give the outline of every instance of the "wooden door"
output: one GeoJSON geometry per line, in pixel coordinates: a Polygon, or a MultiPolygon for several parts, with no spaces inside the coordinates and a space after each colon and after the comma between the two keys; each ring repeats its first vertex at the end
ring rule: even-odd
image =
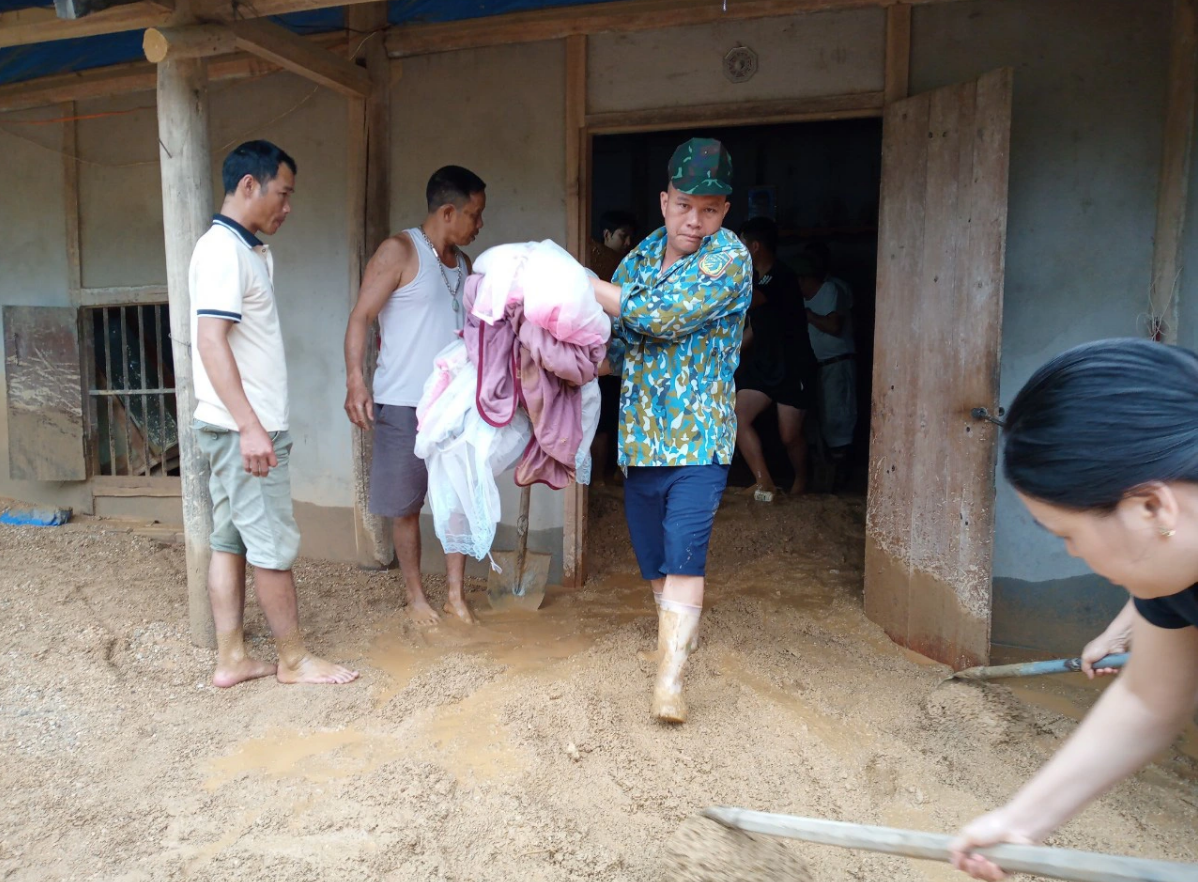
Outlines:
{"type": "Polygon", "coordinates": [[[1012,72],[1008,68],[984,75],[979,80],[922,94],[888,106],[884,117],[877,302],[866,545],[865,606],[867,615],[900,644],[958,669],[988,662],[991,613],[991,571],[998,427],[970,416],[975,407],[997,413],[1007,199],[1012,72]]]}

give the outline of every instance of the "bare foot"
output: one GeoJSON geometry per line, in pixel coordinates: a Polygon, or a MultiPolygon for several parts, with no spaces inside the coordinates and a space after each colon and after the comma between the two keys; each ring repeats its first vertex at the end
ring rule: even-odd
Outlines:
{"type": "Polygon", "coordinates": [[[298,665],[293,668],[280,663],[277,672],[279,682],[287,684],[305,683],[312,684],[343,684],[351,682],[359,677],[359,673],[339,665],[311,655],[305,655],[298,665]]]}
{"type": "Polygon", "coordinates": [[[408,605],[408,615],[412,622],[418,626],[429,627],[438,624],[440,620],[439,614],[433,610],[424,597],[409,598],[408,605]]]}
{"type": "Polygon", "coordinates": [[[806,484],[805,482],[801,484],[793,484],[788,493],[793,496],[799,496],[806,493],[806,484]]]}
{"type": "Polygon", "coordinates": [[[444,612],[455,616],[466,624],[472,625],[477,624],[477,619],[468,604],[462,599],[457,600],[450,598],[445,604],[443,608],[444,612]]]}
{"type": "Polygon", "coordinates": [[[217,666],[212,679],[213,685],[220,688],[228,688],[249,680],[265,677],[276,673],[276,665],[246,657],[236,661],[217,666]]]}

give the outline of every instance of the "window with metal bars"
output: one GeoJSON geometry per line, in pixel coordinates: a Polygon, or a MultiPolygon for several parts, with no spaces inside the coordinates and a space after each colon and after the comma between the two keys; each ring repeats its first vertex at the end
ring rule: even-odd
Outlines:
{"type": "Polygon", "coordinates": [[[92,350],[88,394],[92,475],[142,477],[179,475],[178,421],[168,307],[164,303],[92,308],[85,311],[83,329],[92,350]]]}

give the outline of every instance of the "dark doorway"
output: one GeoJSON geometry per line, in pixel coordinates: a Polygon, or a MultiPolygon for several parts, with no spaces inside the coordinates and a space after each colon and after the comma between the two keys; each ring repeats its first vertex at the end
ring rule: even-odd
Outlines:
{"type": "MultiPolygon", "coordinates": [[[[733,155],[735,192],[726,225],[734,231],[751,215],[770,214],[780,230],[779,259],[790,262],[812,243],[822,244],[830,254],[832,275],[846,282],[852,293],[852,318],[857,370],[857,419],[852,443],[844,460],[833,462],[820,438],[815,414],[809,414],[807,428],[812,450],[812,489],[864,493],[868,458],[877,254],[877,228],[881,162],[881,121],[874,118],[595,136],[593,144],[591,234],[598,239],[601,214],[608,211],[629,211],[638,219],[637,240],[661,226],[659,195],[664,185],[668,159],[678,144],[693,136],[718,137],[733,155]]],[[[778,434],[775,411],[772,407],[756,421],[770,469],[780,487],[789,487],[793,473],[778,434]]],[[[738,455],[729,483],[746,487],[754,483],[751,473],[738,455]]]]}

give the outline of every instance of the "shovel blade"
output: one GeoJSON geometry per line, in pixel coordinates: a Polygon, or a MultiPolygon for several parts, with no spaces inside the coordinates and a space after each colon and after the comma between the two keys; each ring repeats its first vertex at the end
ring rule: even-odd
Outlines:
{"type": "Polygon", "coordinates": [[[492,609],[499,611],[512,609],[535,611],[540,607],[545,596],[549,570],[550,555],[526,552],[523,571],[518,574],[516,566],[516,554],[512,552],[493,553],[494,560],[503,572],[490,571],[487,594],[492,609]]]}

